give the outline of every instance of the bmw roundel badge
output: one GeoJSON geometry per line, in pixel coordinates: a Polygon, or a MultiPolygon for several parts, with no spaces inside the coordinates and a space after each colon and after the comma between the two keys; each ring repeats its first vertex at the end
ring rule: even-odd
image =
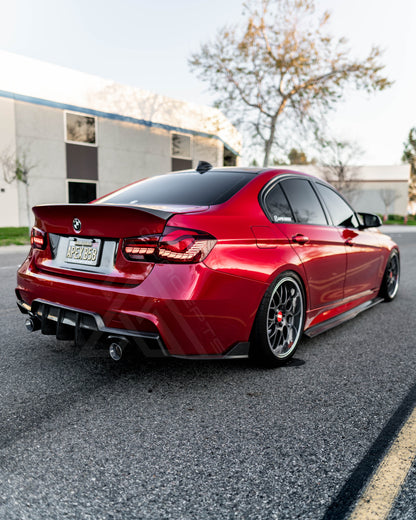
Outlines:
{"type": "Polygon", "coordinates": [[[81,222],[78,218],[74,218],[72,224],[73,224],[73,228],[75,232],[79,233],[81,230],[81,222]]]}

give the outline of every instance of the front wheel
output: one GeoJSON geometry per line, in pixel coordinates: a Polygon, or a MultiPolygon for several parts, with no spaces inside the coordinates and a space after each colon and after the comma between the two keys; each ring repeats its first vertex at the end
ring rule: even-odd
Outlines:
{"type": "Polygon", "coordinates": [[[251,349],[250,354],[253,359],[269,366],[277,366],[284,363],[293,356],[303,331],[305,311],[305,300],[303,286],[297,275],[291,272],[286,272],[278,276],[266,292],[259,307],[253,327],[251,338],[251,349]]]}
{"type": "Polygon", "coordinates": [[[380,290],[380,296],[384,298],[385,301],[392,301],[397,294],[399,286],[400,274],[400,261],[399,254],[397,250],[393,250],[389,258],[383,278],[380,290]]]}

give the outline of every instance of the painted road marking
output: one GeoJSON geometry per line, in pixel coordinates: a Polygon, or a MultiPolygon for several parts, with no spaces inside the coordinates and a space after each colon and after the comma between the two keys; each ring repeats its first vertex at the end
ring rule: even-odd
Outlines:
{"type": "Polygon", "coordinates": [[[382,461],[352,513],[349,520],[385,520],[388,516],[400,491],[404,481],[416,457],[416,408],[415,408],[394,441],[390,449],[382,461]]]}

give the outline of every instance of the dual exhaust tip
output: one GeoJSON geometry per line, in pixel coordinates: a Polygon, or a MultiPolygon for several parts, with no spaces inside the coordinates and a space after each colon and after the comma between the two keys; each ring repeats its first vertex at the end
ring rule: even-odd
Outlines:
{"type": "Polygon", "coordinates": [[[115,361],[120,361],[122,358],[126,350],[129,345],[129,341],[125,337],[119,336],[108,336],[109,348],[109,354],[111,358],[115,361]]]}
{"type": "MultiPolygon", "coordinates": [[[[108,350],[110,357],[115,361],[120,361],[129,345],[128,339],[122,336],[110,336],[106,339],[109,346],[108,350]]],[[[29,316],[25,321],[25,326],[28,332],[33,332],[41,329],[41,322],[38,318],[34,316],[29,316]]]]}
{"type": "Polygon", "coordinates": [[[40,330],[41,326],[41,323],[39,319],[33,316],[34,317],[28,317],[25,321],[25,326],[28,332],[33,332],[37,330],[40,330]]]}

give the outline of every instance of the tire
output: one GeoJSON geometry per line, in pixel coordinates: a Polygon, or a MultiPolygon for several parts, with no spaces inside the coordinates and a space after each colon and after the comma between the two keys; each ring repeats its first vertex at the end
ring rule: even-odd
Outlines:
{"type": "Polygon", "coordinates": [[[303,331],[305,316],[305,297],[302,283],[297,275],[292,272],[285,272],[278,276],[267,290],[258,309],[251,335],[250,358],[264,366],[274,367],[284,364],[294,355],[303,331]]]}
{"type": "Polygon", "coordinates": [[[399,254],[397,250],[393,250],[389,257],[383,277],[380,289],[379,295],[384,298],[384,300],[388,302],[393,300],[396,296],[399,288],[400,274],[400,259],[399,254]]]}

